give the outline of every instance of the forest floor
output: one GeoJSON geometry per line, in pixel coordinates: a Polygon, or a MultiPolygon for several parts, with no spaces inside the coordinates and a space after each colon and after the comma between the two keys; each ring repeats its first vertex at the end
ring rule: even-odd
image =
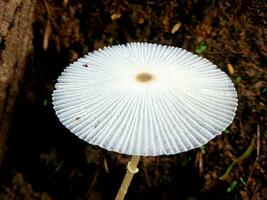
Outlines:
{"type": "Polygon", "coordinates": [[[36,19],[34,26],[34,51],[26,70],[20,93],[15,105],[9,138],[7,158],[1,181],[0,198],[4,200],[20,199],[33,200],[86,200],[113,199],[123,178],[128,157],[109,152],[81,141],[60,124],[52,108],[51,95],[57,78],[66,66],[84,54],[104,46],[136,41],[154,42],[183,48],[209,59],[230,76],[237,90],[239,105],[234,121],[221,136],[217,137],[202,148],[171,156],[149,157],[143,158],[139,166],[140,171],[134,178],[126,199],[177,199],[181,200],[214,199],[220,200],[249,199],[258,200],[267,199],[267,77],[267,3],[263,0],[248,1],[244,0],[228,1],[171,0],[165,1],[118,0],[62,1],[43,0],[37,2],[36,19]]]}

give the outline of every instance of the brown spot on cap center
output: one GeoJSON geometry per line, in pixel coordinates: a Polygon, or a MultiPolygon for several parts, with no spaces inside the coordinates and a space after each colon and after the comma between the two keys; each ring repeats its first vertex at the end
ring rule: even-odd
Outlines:
{"type": "Polygon", "coordinates": [[[152,80],[153,80],[153,75],[149,73],[145,72],[143,72],[136,75],[136,80],[143,83],[148,82],[152,80]]]}

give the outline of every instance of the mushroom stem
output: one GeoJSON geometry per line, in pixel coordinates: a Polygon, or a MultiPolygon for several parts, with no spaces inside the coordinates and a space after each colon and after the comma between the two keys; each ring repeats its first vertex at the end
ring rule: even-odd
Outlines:
{"type": "Polygon", "coordinates": [[[128,188],[130,184],[134,174],[138,172],[140,170],[137,167],[138,164],[140,159],[140,156],[132,156],[131,160],[128,162],[127,167],[127,171],[124,178],[120,188],[115,199],[116,200],[123,200],[127,192],[128,188]]]}

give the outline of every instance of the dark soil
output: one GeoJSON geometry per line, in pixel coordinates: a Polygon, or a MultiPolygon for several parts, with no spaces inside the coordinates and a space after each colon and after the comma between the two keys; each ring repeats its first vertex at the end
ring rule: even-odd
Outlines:
{"type": "Polygon", "coordinates": [[[109,152],[81,141],[61,125],[54,113],[51,102],[51,96],[57,77],[68,64],[87,53],[103,46],[136,41],[145,41],[177,46],[200,54],[214,63],[229,75],[235,84],[238,94],[239,104],[235,120],[223,133],[202,148],[172,156],[143,158],[139,166],[140,172],[134,178],[126,199],[177,199],[181,200],[212,199],[230,200],[235,199],[267,199],[267,70],[267,3],[263,0],[237,0],[233,1],[201,0],[154,0],[149,1],[133,0],[93,0],[88,1],[44,0],[37,2],[36,19],[34,26],[34,48],[33,55],[26,69],[25,77],[15,106],[9,140],[7,157],[1,179],[0,199],[7,200],[52,200],[114,199],[123,177],[128,157],[109,152]],[[176,33],[172,28],[180,26],[176,33]]]}

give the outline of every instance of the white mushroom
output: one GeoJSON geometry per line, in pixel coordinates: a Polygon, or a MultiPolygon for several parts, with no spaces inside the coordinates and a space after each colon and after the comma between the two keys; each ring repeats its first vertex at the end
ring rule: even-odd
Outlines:
{"type": "MultiPolygon", "coordinates": [[[[108,47],[90,53],[67,67],[58,79],[53,97],[54,108],[59,119],[72,133],[91,144],[99,146],[108,150],[130,155],[135,155],[133,162],[137,164],[140,156],[150,156],[175,154],[199,147],[220,134],[233,120],[237,106],[237,96],[234,85],[228,76],[209,61],[180,48],[148,43],[128,43],[128,44],[108,47]]],[[[136,166],[132,166],[132,172],[136,170],[136,166]]]]}

